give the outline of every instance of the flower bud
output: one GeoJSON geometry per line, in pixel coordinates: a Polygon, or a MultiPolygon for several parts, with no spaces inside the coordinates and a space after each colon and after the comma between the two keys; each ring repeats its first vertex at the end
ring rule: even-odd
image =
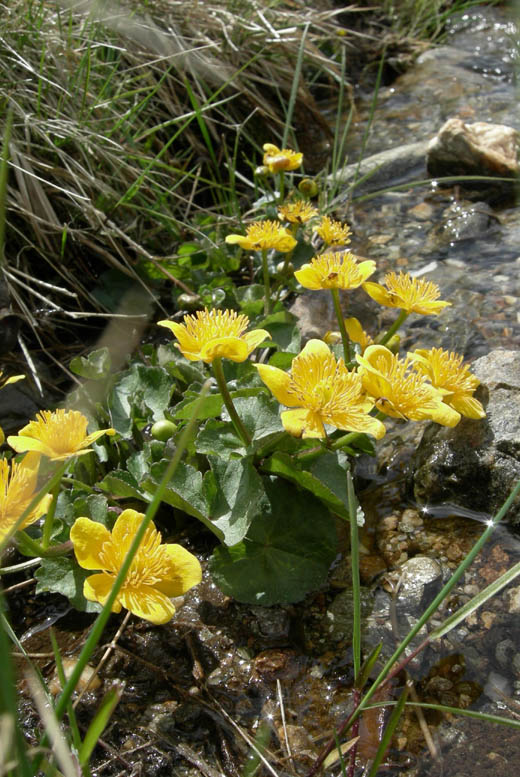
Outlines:
{"type": "Polygon", "coordinates": [[[299,182],[298,187],[300,193],[309,198],[316,197],[319,192],[319,187],[315,180],[307,178],[304,178],[299,182]]]}

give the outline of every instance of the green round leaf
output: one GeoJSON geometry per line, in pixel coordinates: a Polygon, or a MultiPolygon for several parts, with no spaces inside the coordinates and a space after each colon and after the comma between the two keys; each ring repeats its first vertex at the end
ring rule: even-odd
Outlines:
{"type": "Polygon", "coordinates": [[[210,559],[210,569],[214,580],[223,592],[242,602],[265,605],[282,604],[299,601],[309,592],[317,589],[325,583],[329,568],[336,555],[337,539],[334,521],[329,512],[319,500],[278,478],[264,478],[264,486],[268,501],[268,507],[255,516],[244,540],[231,547],[218,546],[210,559]]]}

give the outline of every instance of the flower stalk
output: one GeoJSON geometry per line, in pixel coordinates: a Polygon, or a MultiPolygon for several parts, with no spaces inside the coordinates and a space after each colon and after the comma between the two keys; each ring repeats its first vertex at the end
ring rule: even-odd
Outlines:
{"type": "Polygon", "coordinates": [[[269,315],[271,307],[270,282],[268,264],[267,249],[262,249],[261,253],[262,261],[262,265],[264,288],[264,315],[269,315]]]}
{"type": "Polygon", "coordinates": [[[345,364],[349,364],[352,358],[351,353],[350,342],[341,308],[339,297],[339,292],[338,288],[331,288],[331,292],[332,296],[335,313],[338,323],[342,341],[345,364]]]}
{"type": "Polygon", "coordinates": [[[377,338],[377,344],[382,345],[386,345],[402,325],[407,318],[409,314],[409,312],[405,310],[401,310],[398,317],[391,326],[388,330],[381,338],[382,339],[377,338]]]}
{"type": "Polygon", "coordinates": [[[246,447],[250,446],[252,441],[250,436],[238,414],[233,403],[232,398],[227,385],[220,356],[213,359],[212,365],[214,374],[216,380],[225,405],[237,434],[243,442],[246,447]]]}

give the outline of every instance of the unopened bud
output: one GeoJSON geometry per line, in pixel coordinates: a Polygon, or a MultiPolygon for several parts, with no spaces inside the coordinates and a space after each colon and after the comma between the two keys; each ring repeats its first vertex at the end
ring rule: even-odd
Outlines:
{"type": "Polygon", "coordinates": [[[319,192],[319,187],[315,180],[307,178],[303,178],[298,185],[298,188],[301,194],[308,198],[316,197],[319,192]]]}

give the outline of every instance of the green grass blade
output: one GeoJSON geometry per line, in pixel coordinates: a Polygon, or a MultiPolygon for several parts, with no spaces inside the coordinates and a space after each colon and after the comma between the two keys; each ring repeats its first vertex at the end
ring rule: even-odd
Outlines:
{"type": "Polygon", "coordinates": [[[306,38],[309,30],[310,22],[308,22],[303,26],[302,36],[298,52],[288,105],[287,108],[282,143],[282,148],[286,148],[291,128],[292,120],[302,69],[306,38]]]}
{"type": "Polygon", "coordinates": [[[442,624],[431,632],[430,639],[438,639],[446,634],[477,609],[491,598],[509,583],[520,575],[520,561],[509,570],[480,592],[462,607],[445,620],[442,624]]]}
{"type": "Polygon", "coordinates": [[[6,199],[9,159],[9,144],[11,135],[13,119],[13,110],[8,108],[4,131],[0,164],[0,266],[3,267],[5,263],[5,235],[6,213],[6,199]]]}
{"type": "Polygon", "coordinates": [[[357,514],[358,504],[354,490],[351,472],[347,471],[347,492],[350,528],[351,550],[351,571],[353,606],[353,633],[352,637],[353,653],[354,675],[355,681],[359,677],[361,666],[361,596],[359,570],[359,543],[357,519],[357,514]]]}
{"type": "Polygon", "coordinates": [[[79,749],[79,757],[80,765],[84,768],[88,762],[91,755],[121,698],[123,691],[123,686],[112,687],[103,698],[99,707],[87,731],[83,741],[79,749]]]}

